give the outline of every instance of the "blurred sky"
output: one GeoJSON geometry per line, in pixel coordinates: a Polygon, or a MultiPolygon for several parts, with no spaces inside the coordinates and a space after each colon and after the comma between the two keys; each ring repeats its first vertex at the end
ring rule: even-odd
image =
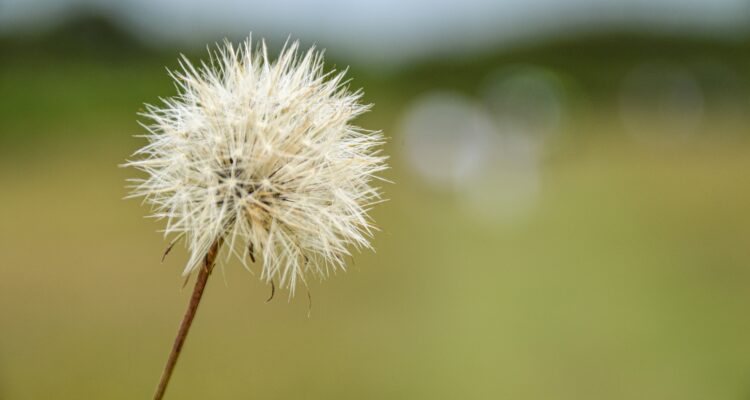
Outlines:
{"type": "Polygon", "coordinates": [[[150,43],[166,42],[203,43],[221,36],[240,37],[250,31],[280,41],[288,35],[313,41],[363,61],[390,64],[416,59],[428,55],[476,51],[491,46],[500,46],[567,33],[603,29],[656,30],[670,33],[731,36],[744,32],[750,20],[750,2],[746,0],[520,0],[320,0],[316,1],[294,0],[160,0],[0,0],[0,32],[22,29],[36,29],[82,10],[92,10],[113,16],[150,43]]]}

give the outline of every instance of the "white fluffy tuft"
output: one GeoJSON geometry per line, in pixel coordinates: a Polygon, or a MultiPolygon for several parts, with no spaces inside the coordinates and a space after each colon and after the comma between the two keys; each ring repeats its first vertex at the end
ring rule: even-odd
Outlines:
{"type": "Polygon", "coordinates": [[[381,200],[380,192],[370,182],[387,166],[379,148],[383,141],[382,134],[350,125],[353,119],[368,110],[369,106],[360,104],[361,91],[350,93],[344,85],[344,72],[324,72],[323,56],[313,48],[299,55],[297,42],[284,47],[276,61],[270,61],[264,42],[254,48],[249,38],[237,48],[227,41],[212,54],[209,62],[195,68],[184,56],[179,70],[171,74],[178,86],[179,94],[163,101],[162,107],[148,106],[143,116],[151,121],[145,126],[149,143],[134,154],[135,159],[125,164],[146,172],[147,178],[134,180],[132,196],[143,196],[153,209],[153,216],[166,220],[165,234],[183,236],[191,254],[183,274],[194,272],[214,241],[221,238],[227,256],[235,255],[247,268],[249,259],[257,258],[262,264],[261,280],[268,282],[275,281],[292,291],[310,273],[323,278],[332,270],[345,268],[344,258],[352,248],[368,248],[373,228],[367,214],[370,206],[381,200]]]}

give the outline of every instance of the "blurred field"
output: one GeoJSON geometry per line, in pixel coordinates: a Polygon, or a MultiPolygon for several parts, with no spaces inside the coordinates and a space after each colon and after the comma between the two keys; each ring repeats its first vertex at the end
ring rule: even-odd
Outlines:
{"type": "MultiPolygon", "coordinates": [[[[545,155],[541,169],[541,193],[527,216],[503,223],[486,223],[466,216],[452,194],[429,187],[407,167],[397,122],[409,96],[430,85],[413,80],[406,84],[367,74],[353,86],[364,86],[377,108],[360,122],[367,128],[382,128],[392,137],[387,149],[393,160],[386,192],[390,200],[373,213],[382,230],[373,240],[377,252],[357,255],[348,272],[311,286],[313,309],[309,319],[304,294],[288,302],[284,293],[265,305],[270,290],[234,263],[215,273],[167,394],[169,398],[358,399],[744,399],[750,396],[750,185],[750,116],[725,118],[713,113],[695,136],[668,146],[649,146],[625,134],[614,107],[592,101],[571,115],[565,130],[545,155]]],[[[189,295],[179,275],[186,253],[177,247],[163,264],[158,263],[166,242],[156,233],[161,224],[142,218],[146,211],[134,200],[124,201],[124,179],[133,173],[116,167],[142,143],[129,136],[140,132],[134,115],[142,103],[173,92],[159,57],[96,62],[55,60],[47,64],[33,58],[5,61],[0,76],[0,144],[0,222],[0,399],[148,398],[152,393],[189,295]]],[[[462,90],[468,81],[452,83],[447,73],[444,85],[462,90]]]]}

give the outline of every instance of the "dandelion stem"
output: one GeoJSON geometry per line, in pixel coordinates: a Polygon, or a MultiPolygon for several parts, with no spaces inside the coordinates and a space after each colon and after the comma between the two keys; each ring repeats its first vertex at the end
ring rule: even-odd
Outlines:
{"type": "Polygon", "coordinates": [[[154,400],[161,400],[163,397],[192,323],[195,316],[202,297],[208,279],[214,266],[222,241],[221,239],[217,239],[210,248],[204,259],[204,266],[200,269],[189,304],[179,328],[170,354],[161,376],[160,382],[154,395],[154,400]]]}

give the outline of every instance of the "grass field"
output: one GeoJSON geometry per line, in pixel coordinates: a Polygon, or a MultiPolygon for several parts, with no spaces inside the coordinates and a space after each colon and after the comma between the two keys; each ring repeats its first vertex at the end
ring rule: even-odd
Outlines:
{"type": "MultiPolygon", "coordinates": [[[[564,134],[542,160],[540,195],[528,213],[514,221],[486,223],[466,216],[455,197],[427,186],[407,167],[397,126],[403,99],[395,89],[376,88],[370,98],[377,107],[361,124],[386,130],[393,167],[386,175],[397,183],[384,188],[390,201],[375,209],[374,216],[382,230],[373,240],[377,253],[358,254],[348,272],[310,286],[313,308],[309,318],[304,294],[288,302],[284,293],[266,305],[269,289],[233,262],[214,275],[167,395],[171,398],[356,399],[746,399],[750,394],[750,161],[749,120],[708,119],[697,136],[670,146],[648,146],[622,133],[615,111],[604,106],[573,117],[564,134]]],[[[6,65],[0,77],[0,132],[3,146],[0,173],[0,399],[147,399],[155,385],[189,295],[179,275],[187,254],[179,247],[160,265],[165,242],[156,232],[161,224],[142,218],[146,211],[136,200],[123,201],[124,179],[133,173],[117,167],[141,142],[129,136],[139,132],[134,115],[141,103],[172,92],[160,66],[147,62],[119,66],[65,63],[30,69],[23,65],[6,65]]]]}

